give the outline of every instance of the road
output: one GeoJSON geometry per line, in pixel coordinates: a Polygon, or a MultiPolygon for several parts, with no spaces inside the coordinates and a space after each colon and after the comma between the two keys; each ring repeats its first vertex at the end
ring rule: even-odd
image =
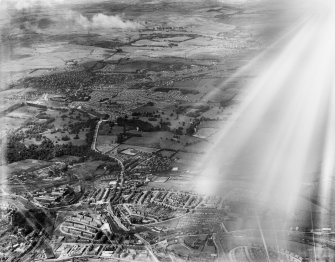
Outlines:
{"type": "Polygon", "coordinates": [[[101,123],[108,121],[109,120],[104,120],[100,119],[97,124],[95,130],[93,140],[91,145],[91,149],[97,152],[99,152],[96,148],[96,144],[99,130],[101,123]]]}
{"type": "MultiPolygon", "coordinates": [[[[91,147],[91,149],[97,152],[102,153],[96,148],[96,144],[98,136],[100,125],[104,122],[110,121],[108,120],[104,120],[100,119],[97,124],[95,130],[93,139],[91,147]]],[[[117,161],[121,168],[121,174],[120,172],[121,182],[120,187],[122,188],[124,181],[125,168],[123,163],[120,159],[115,156],[111,155],[107,155],[117,161]]]]}
{"type": "MultiPolygon", "coordinates": [[[[108,120],[104,120],[100,119],[97,124],[96,126],[94,135],[91,147],[91,149],[97,152],[102,153],[96,148],[96,144],[98,136],[100,125],[104,122],[110,121],[108,120]]],[[[117,161],[121,168],[120,177],[121,182],[120,183],[120,188],[122,189],[124,182],[125,168],[123,163],[120,159],[115,156],[111,155],[107,155],[117,161]]],[[[111,206],[109,203],[107,206],[107,210],[115,222],[122,230],[129,231],[124,225],[122,225],[121,221],[116,217],[112,211],[111,206]]]]}
{"type": "Polygon", "coordinates": [[[152,248],[149,242],[148,242],[144,239],[138,234],[134,234],[134,236],[138,238],[145,246],[147,250],[150,254],[155,262],[159,262],[159,261],[153,252],[152,248]]]}
{"type": "MultiPolygon", "coordinates": [[[[217,232],[212,235],[214,244],[215,244],[217,250],[218,260],[220,262],[228,262],[226,261],[238,262],[235,256],[235,252],[240,248],[245,248],[246,259],[251,262],[252,260],[248,251],[248,247],[237,247],[230,251],[229,254],[226,253],[224,248],[221,243],[220,238],[221,238],[230,233],[223,222],[219,226],[219,232],[217,232]]],[[[94,137],[92,142],[91,149],[97,152],[101,153],[96,147],[98,137],[99,129],[102,123],[109,120],[102,120],[102,119],[98,121],[95,130],[94,137]]],[[[107,155],[116,160],[121,168],[120,179],[121,177],[120,187],[122,188],[124,181],[125,168],[123,163],[120,159],[113,155],[107,155]]],[[[136,234],[135,235],[145,246],[148,251],[156,262],[158,262],[157,258],[154,254],[151,245],[144,239],[140,235],[136,234]]],[[[127,230],[122,224],[120,220],[116,217],[112,211],[111,206],[107,204],[107,210],[110,215],[116,224],[123,230],[127,230]]],[[[292,257],[293,261],[300,261],[293,257],[292,257]]]]}
{"type": "Polygon", "coordinates": [[[107,211],[111,217],[112,217],[114,221],[121,229],[125,231],[129,231],[129,229],[124,226],[121,222],[119,218],[115,216],[113,211],[112,210],[110,202],[107,206],[107,211]]]}

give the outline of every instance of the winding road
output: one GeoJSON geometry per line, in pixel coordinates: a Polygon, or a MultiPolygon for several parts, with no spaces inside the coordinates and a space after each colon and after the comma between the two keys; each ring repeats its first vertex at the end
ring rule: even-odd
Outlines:
{"type": "MultiPolygon", "coordinates": [[[[100,119],[97,124],[96,126],[94,135],[91,147],[91,149],[97,152],[102,153],[96,148],[96,144],[98,136],[100,125],[104,122],[110,121],[108,120],[104,120],[100,119]]],[[[123,163],[120,159],[115,156],[111,155],[107,155],[117,161],[121,168],[121,172],[120,175],[121,179],[121,183],[120,185],[122,188],[124,181],[125,168],[123,163]]]]}

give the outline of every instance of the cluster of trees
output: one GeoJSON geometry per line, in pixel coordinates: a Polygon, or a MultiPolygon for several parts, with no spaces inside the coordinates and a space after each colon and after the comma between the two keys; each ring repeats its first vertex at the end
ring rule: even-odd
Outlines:
{"type": "Polygon", "coordinates": [[[80,156],[78,157],[86,156],[88,152],[90,149],[90,147],[86,145],[76,146],[72,145],[74,144],[69,143],[69,144],[58,145],[58,144],[54,146],[55,157],[60,157],[65,155],[80,156]]]}
{"type": "Polygon", "coordinates": [[[227,107],[233,104],[233,98],[235,97],[228,99],[224,99],[220,101],[220,107],[223,108],[227,107]]]}
{"type": "Polygon", "coordinates": [[[133,112],[132,115],[134,117],[141,117],[139,116],[145,117],[158,118],[161,116],[157,113],[145,112],[133,112]]]}
{"type": "Polygon", "coordinates": [[[138,129],[145,132],[148,132],[157,131],[157,127],[154,127],[151,123],[147,122],[137,119],[129,119],[128,116],[124,116],[126,117],[118,117],[116,121],[119,126],[124,126],[125,130],[126,130],[127,127],[130,127],[132,129],[140,128],[138,129]]]}
{"type": "Polygon", "coordinates": [[[175,130],[175,134],[178,135],[183,135],[184,134],[183,131],[183,127],[179,127],[175,130]]]}
{"type": "Polygon", "coordinates": [[[114,122],[112,121],[107,121],[109,122],[105,122],[101,124],[99,130],[99,134],[104,135],[108,135],[112,133],[113,125],[114,127],[114,122]]]}
{"type": "Polygon", "coordinates": [[[91,150],[89,145],[74,146],[72,143],[59,145],[60,144],[54,144],[51,140],[46,138],[42,142],[39,146],[34,144],[27,146],[23,143],[14,139],[10,139],[7,145],[6,159],[8,163],[11,163],[27,159],[50,160],[55,157],[58,157],[66,155],[70,155],[82,157],[91,157],[98,160],[109,160],[109,157],[101,154],[97,152],[91,150]]]}
{"type": "Polygon", "coordinates": [[[130,217],[130,222],[133,224],[142,224],[143,221],[143,217],[133,216],[130,217]]]}
{"type": "Polygon", "coordinates": [[[28,147],[23,143],[13,138],[10,138],[7,144],[6,158],[8,163],[10,163],[27,159],[49,160],[55,157],[55,147],[53,143],[50,139],[44,139],[40,145],[37,145],[33,144],[28,146],[28,147]]]}
{"type": "MultiPolygon", "coordinates": [[[[168,121],[165,122],[161,119],[158,126],[154,126],[150,123],[137,119],[129,119],[126,115],[125,117],[121,117],[117,118],[117,124],[124,127],[124,135],[128,129],[129,128],[134,129],[139,128],[140,131],[148,132],[161,131],[171,131],[170,127],[171,123],[168,121]]],[[[191,124],[186,128],[185,129],[185,134],[191,136],[195,134],[197,126],[201,123],[199,119],[195,118],[191,124]]],[[[182,127],[178,127],[177,129],[173,130],[177,135],[183,135],[184,133],[184,128],[182,127]]],[[[124,140],[120,133],[120,141],[124,140]]],[[[183,122],[183,126],[185,126],[185,122],[183,122]]],[[[117,142],[120,143],[122,142],[117,142]]]]}
{"type": "Polygon", "coordinates": [[[72,143],[59,145],[60,144],[55,144],[49,139],[44,139],[40,145],[31,144],[27,147],[22,142],[12,139],[8,142],[7,147],[6,158],[8,163],[11,163],[27,159],[50,160],[55,157],[60,157],[66,155],[70,155],[74,156],[83,157],[83,162],[87,158],[91,158],[95,160],[109,161],[112,159],[108,156],[92,150],[89,145],[74,146],[72,143]]]}
{"type": "Polygon", "coordinates": [[[186,135],[187,135],[191,136],[195,134],[197,126],[200,124],[200,120],[198,119],[194,119],[194,120],[190,125],[187,129],[186,127],[186,135]]]}
{"type": "Polygon", "coordinates": [[[90,119],[85,122],[74,122],[69,124],[70,132],[68,133],[73,134],[77,134],[82,130],[85,128],[89,128],[90,130],[94,130],[95,127],[97,122],[97,119],[93,118],[95,119],[90,119]]]}

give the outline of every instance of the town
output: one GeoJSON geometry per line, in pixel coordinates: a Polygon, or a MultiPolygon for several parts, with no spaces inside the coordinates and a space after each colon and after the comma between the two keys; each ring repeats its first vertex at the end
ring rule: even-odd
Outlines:
{"type": "MultiPolygon", "coordinates": [[[[276,210],[275,204],[267,208],[260,193],[251,190],[247,179],[231,179],[224,177],[211,182],[210,175],[216,169],[203,169],[212,157],[208,155],[238,112],[245,84],[254,79],[254,73],[244,66],[262,52],[268,41],[260,28],[264,25],[264,16],[271,20],[275,9],[255,3],[236,1],[99,1],[21,1],[13,0],[16,4],[7,5],[0,22],[3,56],[0,69],[1,80],[0,111],[1,124],[0,139],[0,261],[16,262],[47,261],[180,262],[184,261],[205,262],[333,261],[335,257],[335,225],[324,226],[312,217],[329,211],[320,205],[315,195],[318,182],[302,185],[304,206],[291,213],[288,221],[284,220],[285,214],[276,210]],[[220,193],[211,189],[220,184],[220,193]],[[307,211],[308,219],[302,218],[307,211]]],[[[274,18],[272,27],[281,27],[274,18]]],[[[222,147],[226,154],[230,154],[229,148],[222,147]]]]}

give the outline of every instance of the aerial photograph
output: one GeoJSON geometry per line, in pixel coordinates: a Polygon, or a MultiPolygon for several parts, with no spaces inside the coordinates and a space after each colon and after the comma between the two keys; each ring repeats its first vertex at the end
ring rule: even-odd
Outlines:
{"type": "Polygon", "coordinates": [[[0,261],[17,262],[37,261],[176,262],[335,262],[335,162],[335,0],[0,0],[0,261]]]}

